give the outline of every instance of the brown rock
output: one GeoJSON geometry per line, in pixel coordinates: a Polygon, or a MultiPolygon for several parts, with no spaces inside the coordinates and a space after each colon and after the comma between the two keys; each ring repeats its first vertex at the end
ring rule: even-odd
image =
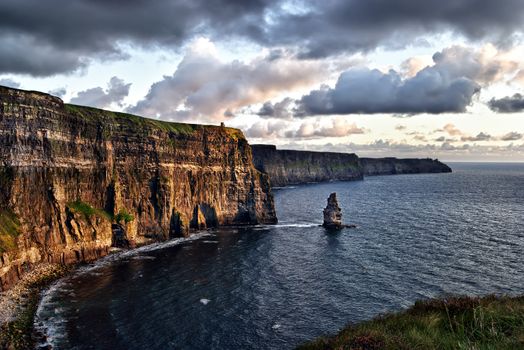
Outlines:
{"type": "Polygon", "coordinates": [[[182,235],[187,236],[192,228],[239,224],[276,223],[276,216],[268,176],[256,170],[253,165],[251,149],[241,130],[220,126],[208,126],[165,122],[91,108],[64,104],[59,98],[44,94],[0,87],[0,222],[8,222],[9,231],[1,231],[0,252],[3,262],[0,272],[1,289],[5,289],[19,278],[16,268],[29,261],[33,265],[43,261],[71,263],[95,259],[106,254],[115,241],[112,224],[118,223],[124,228],[121,242],[127,242],[128,246],[141,245],[182,235]],[[119,221],[112,219],[120,214],[119,221]]]}
{"type": "Polygon", "coordinates": [[[323,211],[324,218],[323,227],[330,229],[339,229],[343,227],[342,222],[342,214],[336,197],[336,193],[331,193],[327,201],[327,207],[323,211]]]}

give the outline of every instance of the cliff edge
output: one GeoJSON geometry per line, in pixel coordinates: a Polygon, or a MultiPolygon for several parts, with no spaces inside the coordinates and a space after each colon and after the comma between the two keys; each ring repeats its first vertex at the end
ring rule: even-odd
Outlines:
{"type": "Polygon", "coordinates": [[[253,159],[256,168],[261,171],[268,174],[270,178],[272,186],[276,187],[297,184],[338,180],[361,180],[363,177],[363,170],[359,162],[358,156],[354,154],[327,152],[297,151],[295,150],[277,150],[276,146],[272,145],[252,145],[253,159]]]}
{"type": "Polygon", "coordinates": [[[8,288],[36,264],[43,262],[71,263],[92,260],[107,254],[111,246],[133,246],[185,235],[192,229],[238,224],[276,223],[276,216],[268,176],[253,167],[251,148],[240,130],[225,127],[171,123],[92,108],[64,104],[59,98],[41,93],[0,87],[0,291],[8,288]]]}
{"type": "Polygon", "coordinates": [[[257,169],[269,175],[273,187],[315,182],[334,181],[363,180],[364,176],[423,173],[443,173],[452,171],[450,167],[439,161],[428,158],[424,159],[371,158],[359,158],[356,154],[350,153],[321,152],[290,150],[279,150],[273,145],[252,145],[254,165],[257,169]]]}

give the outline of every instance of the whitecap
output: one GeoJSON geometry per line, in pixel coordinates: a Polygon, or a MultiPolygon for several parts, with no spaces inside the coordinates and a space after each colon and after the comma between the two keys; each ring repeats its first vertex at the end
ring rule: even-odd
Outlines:
{"type": "Polygon", "coordinates": [[[204,304],[202,305],[207,305],[211,300],[203,298],[201,300],[200,298],[200,303],[204,304]]]}

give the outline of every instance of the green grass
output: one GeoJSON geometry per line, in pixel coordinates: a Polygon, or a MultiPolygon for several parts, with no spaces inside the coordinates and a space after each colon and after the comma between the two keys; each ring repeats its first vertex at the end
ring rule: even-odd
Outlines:
{"type": "MultiPolygon", "coordinates": [[[[86,121],[101,122],[103,128],[103,135],[107,138],[118,131],[113,126],[123,127],[126,132],[130,129],[136,132],[145,131],[149,129],[159,129],[163,131],[177,135],[190,135],[199,129],[210,127],[219,128],[216,126],[171,122],[147,118],[131,114],[118,112],[109,111],[91,107],[81,106],[70,104],[65,104],[65,108],[68,113],[77,116],[86,121]]],[[[239,129],[225,127],[224,129],[228,135],[234,140],[245,139],[243,134],[239,129]]]]}
{"type": "Polygon", "coordinates": [[[126,224],[134,220],[134,217],[125,209],[120,209],[120,210],[116,216],[115,217],[115,221],[118,223],[125,222],[126,224]]]}
{"type": "Polygon", "coordinates": [[[388,349],[463,349],[480,350],[503,349],[524,349],[524,297],[506,297],[488,296],[483,298],[467,297],[451,297],[418,302],[411,308],[403,312],[381,316],[372,320],[348,326],[335,336],[331,337],[322,337],[298,347],[298,349],[359,349],[363,350],[388,349]]]}
{"type": "Polygon", "coordinates": [[[3,209],[5,210],[0,210],[0,254],[16,248],[16,239],[19,235],[20,223],[19,219],[15,213],[7,209],[3,209]]]}
{"type": "Polygon", "coordinates": [[[172,132],[176,134],[191,134],[202,125],[171,122],[169,122],[141,117],[131,114],[108,111],[96,108],[69,104],[65,104],[65,108],[68,113],[82,117],[82,119],[96,121],[102,121],[106,123],[106,125],[127,125],[136,128],[142,128],[146,127],[153,128],[157,128],[167,132],[172,132]]]}
{"type": "Polygon", "coordinates": [[[98,209],[93,207],[87,203],[77,200],[78,201],[71,202],[67,204],[68,208],[75,213],[83,214],[84,218],[88,219],[95,215],[99,217],[104,218],[112,222],[112,215],[101,209],[98,209]]]}

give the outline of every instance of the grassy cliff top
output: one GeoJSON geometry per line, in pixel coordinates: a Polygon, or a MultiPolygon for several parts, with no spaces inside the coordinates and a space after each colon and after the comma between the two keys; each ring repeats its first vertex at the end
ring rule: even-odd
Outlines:
{"type": "MultiPolygon", "coordinates": [[[[131,127],[142,128],[159,129],[166,132],[171,132],[177,134],[190,134],[200,129],[221,129],[222,127],[214,125],[195,124],[175,122],[169,122],[156,119],[152,119],[131,114],[110,111],[92,107],[69,104],[64,104],[60,98],[43,92],[23,90],[4,86],[0,86],[0,102],[42,105],[42,101],[52,104],[55,106],[59,105],[64,107],[67,113],[78,116],[89,121],[100,121],[107,125],[127,125],[131,127]]],[[[223,127],[224,131],[234,139],[245,138],[241,130],[235,128],[223,127]]]]}
{"type": "Polygon", "coordinates": [[[322,337],[300,346],[299,349],[364,349],[368,350],[389,349],[479,349],[524,349],[524,296],[518,297],[506,297],[488,296],[483,298],[469,297],[451,297],[418,302],[408,310],[398,313],[381,316],[369,321],[347,326],[334,337],[322,337]]]}
{"type": "MultiPolygon", "coordinates": [[[[81,116],[83,119],[100,121],[111,124],[129,124],[134,127],[143,128],[159,129],[166,132],[171,132],[177,134],[191,134],[200,129],[218,129],[222,128],[221,126],[200,124],[195,124],[175,122],[170,122],[156,119],[152,119],[131,114],[119,112],[115,112],[92,107],[75,105],[73,104],[65,104],[64,106],[67,112],[72,114],[81,116]]],[[[225,127],[223,128],[232,138],[244,138],[242,131],[235,128],[225,127]]]]}

